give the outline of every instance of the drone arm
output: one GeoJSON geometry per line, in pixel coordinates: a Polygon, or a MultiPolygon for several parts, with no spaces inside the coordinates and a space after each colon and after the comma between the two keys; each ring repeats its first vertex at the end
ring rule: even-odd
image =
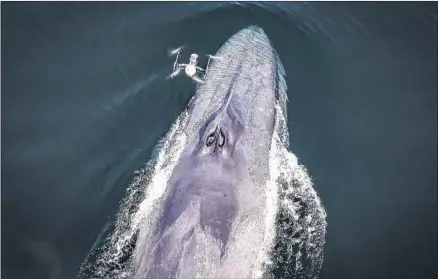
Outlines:
{"type": "Polygon", "coordinates": [[[180,53],[180,51],[178,51],[177,54],[173,67],[174,72],[175,71],[177,66],[178,66],[177,62],[178,64],[178,61],[180,53]]]}
{"type": "Polygon", "coordinates": [[[196,66],[196,69],[203,73],[205,73],[205,70],[200,67],[196,66]]]}
{"type": "Polygon", "coordinates": [[[212,57],[210,55],[209,58],[207,62],[207,64],[205,68],[205,74],[207,74],[208,69],[210,62],[210,61],[212,57]]]}
{"type": "Polygon", "coordinates": [[[209,65],[211,60],[214,59],[222,60],[221,59],[223,58],[221,57],[212,55],[208,55],[209,59],[208,58],[207,64],[205,68],[205,72],[204,70],[205,75],[207,74],[209,65]]]}

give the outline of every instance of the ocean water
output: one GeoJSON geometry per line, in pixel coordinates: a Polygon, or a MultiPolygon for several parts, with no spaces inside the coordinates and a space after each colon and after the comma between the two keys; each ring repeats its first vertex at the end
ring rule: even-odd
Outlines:
{"type": "Polygon", "coordinates": [[[436,278],[436,238],[437,70],[437,12],[435,3],[327,3],[317,2],[233,3],[229,2],[133,3],[2,3],[1,26],[1,129],[2,278],[76,278],[81,264],[94,245],[98,245],[107,228],[111,229],[119,203],[139,170],[149,161],[158,142],[169,130],[194,93],[195,85],[182,76],[170,81],[164,78],[170,73],[173,61],[167,50],[185,44],[185,56],[192,52],[202,55],[215,52],[233,34],[249,25],[258,25],[265,31],[282,60],[288,87],[288,123],[291,150],[307,168],[327,212],[328,229],[321,278],[436,278]]]}

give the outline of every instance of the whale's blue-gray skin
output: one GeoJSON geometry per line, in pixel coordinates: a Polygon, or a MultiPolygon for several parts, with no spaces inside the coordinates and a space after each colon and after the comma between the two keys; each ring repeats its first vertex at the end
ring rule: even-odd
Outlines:
{"type": "Polygon", "coordinates": [[[280,64],[268,38],[260,28],[252,26],[239,32],[229,39],[217,53],[222,59],[211,64],[205,83],[199,86],[187,109],[189,118],[184,131],[187,137],[187,144],[169,180],[166,194],[153,229],[153,233],[149,245],[142,246],[148,251],[137,251],[134,263],[135,278],[216,277],[252,277],[251,270],[257,259],[264,232],[264,210],[266,206],[265,186],[269,173],[268,162],[272,136],[274,129],[276,103],[285,104],[284,96],[278,96],[278,68],[280,64]],[[238,239],[244,239],[245,249],[238,245],[238,239]]]}

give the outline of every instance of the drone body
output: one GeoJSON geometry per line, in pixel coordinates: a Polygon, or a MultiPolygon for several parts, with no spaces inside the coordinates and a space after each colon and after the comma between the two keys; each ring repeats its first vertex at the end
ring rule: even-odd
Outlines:
{"type": "Polygon", "coordinates": [[[197,62],[198,56],[197,54],[191,54],[191,56],[189,62],[190,63],[185,66],[185,72],[189,77],[193,77],[196,73],[197,67],[196,69],[197,65],[198,61],[197,62]]]}
{"type": "Polygon", "coordinates": [[[195,81],[199,83],[203,83],[203,79],[207,73],[209,64],[211,59],[220,59],[212,55],[208,55],[209,58],[205,69],[198,66],[198,54],[195,53],[191,54],[188,65],[184,63],[178,64],[178,60],[181,53],[181,47],[171,52],[171,54],[177,54],[175,61],[173,65],[173,73],[168,77],[172,78],[176,77],[183,69],[187,76],[195,81]]]}

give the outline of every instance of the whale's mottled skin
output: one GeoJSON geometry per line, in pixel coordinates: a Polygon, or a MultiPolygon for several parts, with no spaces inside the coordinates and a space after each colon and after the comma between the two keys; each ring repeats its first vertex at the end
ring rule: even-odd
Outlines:
{"type": "Polygon", "coordinates": [[[280,104],[285,113],[285,97],[278,94],[278,58],[268,38],[261,28],[252,26],[239,32],[229,39],[216,54],[223,58],[211,64],[204,84],[199,86],[187,109],[189,117],[184,131],[187,139],[185,148],[169,179],[166,193],[159,210],[157,219],[149,229],[153,232],[147,239],[148,245],[136,245],[144,250],[136,250],[133,261],[135,278],[244,278],[253,277],[253,269],[258,259],[265,231],[264,223],[266,202],[265,184],[269,176],[269,154],[274,126],[276,110],[276,104],[280,104]]]}

